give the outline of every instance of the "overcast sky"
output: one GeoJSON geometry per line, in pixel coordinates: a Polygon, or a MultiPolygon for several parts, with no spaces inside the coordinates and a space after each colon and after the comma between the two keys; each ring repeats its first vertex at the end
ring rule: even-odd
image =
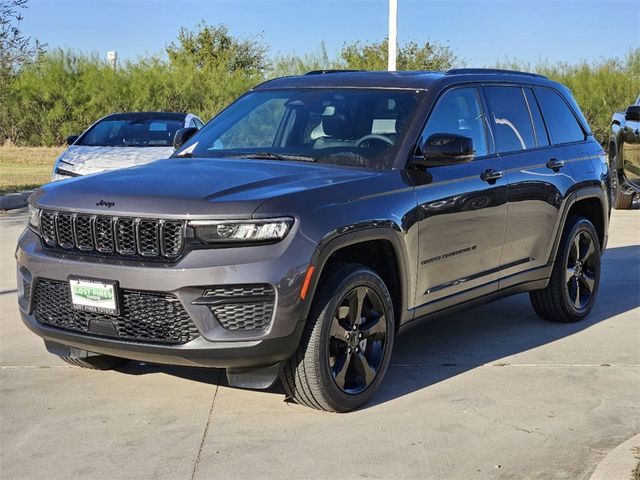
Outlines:
{"type": "MultiPolygon", "coordinates": [[[[209,24],[225,23],[234,35],[251,36],[262,33],[272,55],[291,52],[301,54],[316,50],[323,40],[331,54],[336,53],[344,42],[381,40],[387,33],[387,0],[198,0],[30,0],[28,10],[24,11],[23,32],[52,46],[97,52],[104,56],[108,50],[116,50],[121,59],[134,59],[139,56],[163,52],[166,45],[175,39],[181,26],[191,27],[203,19],[209,24]]],[[[471,66],[489,66],[500,60],[514,57],[534,64],[540,60],[576,62],[580,60],[616,56],[623,57],[630,47],[640,47],[640,0],[470,1],[399,0],[398,37],[400,43],[409,40],[446,42],[471,66]]]]}

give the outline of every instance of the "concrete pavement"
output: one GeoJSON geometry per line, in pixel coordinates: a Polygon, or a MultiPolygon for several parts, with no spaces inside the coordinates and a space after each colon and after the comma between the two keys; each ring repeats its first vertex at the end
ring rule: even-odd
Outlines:
{"type": "Polygon", "coordinates": [[[609,247],[603,259],[604,268],[599,299],[592,314],[580,324],[561,325],[544,322],[536,317],[524,294],[419,326],[399,338],[389,371],[374,401],[359,411],[343,415],[322,413],[285,402],[280,386],[264,393],[228,388],[220,371],[134,364],[119,372],[94,372],[72,367],[46,353],[42,342],[21,324],[16,305],[13,254],[17,237],[26,220],[24,209],[0,216],[0,479],[119,479],[304,478],[531,479],[586,479],[610,450],[640,431],[640,211],[614,211],[609,247]]]}

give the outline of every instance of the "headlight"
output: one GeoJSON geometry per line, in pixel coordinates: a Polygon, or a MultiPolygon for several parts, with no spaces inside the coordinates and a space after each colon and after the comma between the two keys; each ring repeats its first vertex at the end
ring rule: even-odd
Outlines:
{"type": "Polygon", "coordinates": [[[38,231],[40,226],[40,209],[32,206],[33,205],[29,205],[28,210],[28,218],[29,226],[33,228],[34,230],[38,231]]]}
{"type": "Polygon", "coordinates": [[[199,221],[191,221],[190,224],[195,230],[195,234],[198,239],[205,243],[252,242],[266,242],[282,240],[290,230],[294,222],[292,218],[283,218],[256,220],[246,220],[212,221],[207,220],[199,221]]]}

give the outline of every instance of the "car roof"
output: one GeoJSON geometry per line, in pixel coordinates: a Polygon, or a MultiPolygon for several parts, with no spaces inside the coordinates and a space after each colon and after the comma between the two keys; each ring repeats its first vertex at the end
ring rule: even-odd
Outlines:
{"type": "Polygon", "coordinates": [[[269,80],[255,87],[254,90],[265,90],[291,88],[384,88],[422,90],[430,89],[434,84],[443,82],[447,84],[462,83],[476,81],[497,81],[540,84],[555,84],[543,76],[532,73],[498,69],[464,68],[448,70],[444,72],[436,71],[398,71],[394,72],[384,71],[322,70],[313,71],[304,75],[281,77],[269,80]]]}
{"type": "Polygon", "coordinates": [[[142,118],[147,119],[161,119],[180,120],[184,120],[188,114],[187,113],[167,112],[122,112],[120,113],[116,113],[105,116],[102,120],[126,120],[142,118]]]}

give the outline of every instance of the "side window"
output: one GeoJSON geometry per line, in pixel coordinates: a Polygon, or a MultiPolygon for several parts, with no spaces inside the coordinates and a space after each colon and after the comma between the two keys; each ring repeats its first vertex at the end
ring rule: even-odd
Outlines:
{"type": "Polygon", "coordinates": [[[195,125],[195,127],[199,129],[203,127],[204,124],[199,119],[195,118],[194,117],[193,121],[195,125]]]}
{"type": "Polygon", "coordinates": [[[535,92],[553,144],[561,144],[585,140],[585,134],[576,117],[559,94],[548,88],[536,88],[535,92]]]}
{"type": "Polygon", "coordinates": [[[543,121],[539,106],[532,90],[526,87],[524,90],[528,106],[531,113],[531,117],[534,125],[536,141],[537,147],[546,146],[550,144],[544,121],[543,121]]]}
{"type": "Polygon", "coordinates": [[[522,88],[518,87],[492,86],[485,88],[490,112],[493,119],[495,140],[498,153],[518,151],[536,146],[534,133],[530,115],[522,88]]]}
{"type": "Polygon", "coordinates": [[[192,118],[189,123],[188,127],[193,128],[199,128],[195,121],[196,120],[192,118]]]}
{"type": "Polygon", "coordinates": [[[446,92],[438,101],[431,113],[421,136],[420,145],[423,145],[430,136],[437,133],[445,133],[461,135],[472,138],[476,157],[487,156],[487,149],[486,132],[484,122],[484,117],[476,88],[471,87],[455,88],[446,92]]]}

